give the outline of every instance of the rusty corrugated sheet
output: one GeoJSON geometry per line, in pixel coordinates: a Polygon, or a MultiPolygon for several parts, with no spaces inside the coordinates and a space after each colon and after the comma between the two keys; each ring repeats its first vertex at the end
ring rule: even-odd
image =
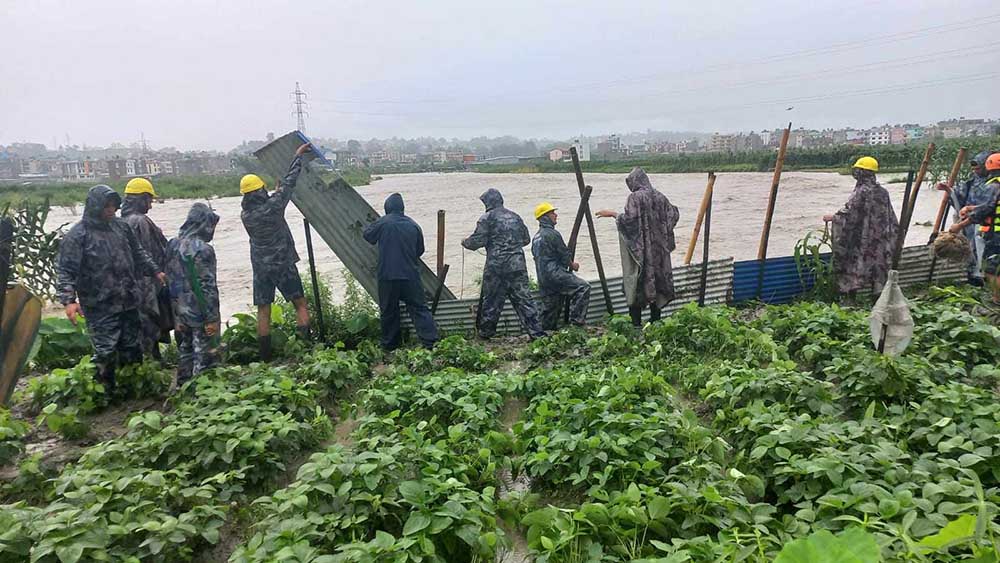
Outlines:
{"type": "MultiPolygon", "coordinates": [[[[302,169],[292,200],[314,229],[365,289],[373,296],[378,296],[376,275],[377,249],[362,238],[362,229],[379,216],[363,197],[341,178],[328,186],[310,161],[302,169]]],[[[279,178],[284,175],[296,149],[308,138],[295,130],[275,140],[254,153],[271,175],[279,178]]],[[[420,261],[421,282],[429,299],[437,288],[437,278],[430,268],[420,261]]],[[[444,288],[441,299],[445,302],[456,298],[448,288],[444,288]]]]}

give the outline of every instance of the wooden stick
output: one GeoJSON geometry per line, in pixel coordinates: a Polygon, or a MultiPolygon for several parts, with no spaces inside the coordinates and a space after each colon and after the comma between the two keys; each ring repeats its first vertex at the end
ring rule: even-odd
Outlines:
{"type": "Polygon", "coordinates": [[[445,286],[445,281],[450,268],[450,264],[444,264],[441,269],[439,275],[439,283],[436,289],[433,300],[431,310],[432,315],[436,313],[442,292],[445,286]]]}
{"type": "Polygon", "coordinates": [[[318,277],[316,269],[314,251],[311,235],[311,228],[308,219],[303,217],[309,267],[312,285],[312,290],[316,308],[317,326],[320,341],[325,337],[325,326],[318,277]]]}
{"type": "Polygon", "coordinates": [[[764,271],[771,227],[778,189],[792,124],[790,122],[783,133],[776,162],[765,218],[759,245],[758,254],[759,268],[758,277],[757,298],[761,296],[763,285],[764,271]]]}
{"type": "MultiPolygon", "coordinates": [[[[957,156],[949,175],[946,183],[949,188],[953,188],[960,172],[962,165],[966,161],[967,147],[961,147],[958,152],[957,156]]],[[[948,192],[945,192],[942,197],[942,200],[934,222],[932,240],[935,234],[941,231],[943,224],[943,220],[949,206],[950,197],[948,192]]]]}
{"type": "Polygon", "coordinates": [[[705,214],[705,239],[703,245],[703,261],[701,267],[699,296],[698,301],[699,306],[703,307],[705,303],[705,299],[707,288],[707,280],[709,264],[710,233],[711,225],[712,200],[710,195],[705,214]]]}
{"type": "Polygon", "coordinates": [[[892,258],[892,262],[891,269],[896,270],[900,262],[902,249],[904,245],[906,236],[906,230],[903,226],[909,223],[910,216],[909,213],[910,209],[907,204],[911,195],[911,190],[914,183],[914,171],[911,169],[908,173],[902,208],[900,212],[900,222],[892,258]]]}
{"type": "MultiPolygon", "coordinates": [[[[922,183],[925,178],[936,145],[932,141],[927,147],[915,180],[911,197],[906,203],[909,210],[908,214],[912,219],[912,214],[922,183]]],[[[908,232],[909,225],[908,223],[905,228],[908,232]]]]}
{"type": "Polygon", "coordinates": [[[703,196],[687,251],[684,258],[684,264],[689,266],[696,248],[699,236],[708,205],[711,200],[716,177],[714,172],[708,172],[708,182],[703,196]]]}
{"type": "Polygon", "coordinates": [[[438,210],[437,215],[437,266],[436,271],[439,278],[443,278],[444,264],[445,227],[445,210],[438,210]]]}
{"type": "MultiPolygon", "coordinates": [[[[585,215],[599,277],[608,313],[614,315],[614,310],[612,300],[604,270],[595,229],[594,220],[590,212],[588,203],[585,215]]],[[[579,191],[582,196],[586,187],[583,178],[578,154],[575,146],[570,148],[570,151],[575,172],[579,191]]]]}
{"type": "Polygon", "coordinates": [[[578,209],[571,232],[568,247],[572,261],[575,257],[576,247],[584,216],[589,215],[589,201],[592,191],[592,186],[586,186],[582,195],[578,209]]]}

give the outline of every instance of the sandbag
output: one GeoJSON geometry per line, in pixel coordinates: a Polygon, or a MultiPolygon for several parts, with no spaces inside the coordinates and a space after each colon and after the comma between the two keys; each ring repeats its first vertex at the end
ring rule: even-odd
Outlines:
{"type": "Polygon", "coordinates": [[[870,326],[873,345],[877,349],[884,333],[885,336],[884,355],[895,356],[901,354],[911,341],[913,336],[914,322],[910,312],[908,303],[898,284],[898,272],[892,269],[888,273],[888,278],[880,296],[874,305],[870,318],[870,326]]]}

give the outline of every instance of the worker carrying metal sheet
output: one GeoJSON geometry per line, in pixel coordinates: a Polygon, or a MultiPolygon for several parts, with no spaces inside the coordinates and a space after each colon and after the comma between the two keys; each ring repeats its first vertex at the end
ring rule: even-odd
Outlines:
{"type": "Polygon", "coordinates": [[[115,371],[118,366],[141,362],[139,307],[143,297],[139,282],[143,276],[157,277],[162,285],[167,279],[160,267],[141,246],[132,228],[115,215],[123,200],[110,186],[98,185],[89,189],[82,220],[72,227],[61,242],[57,262],[57,288],[59,301],[64,305],[67,317],[75,325],[81,312],[87,321],[86,325],[94,350],[94,362],[97,368],[97,378],[109,395],[115,389],[115,371]]]}
{"type": "Polygon", "coordinates": [[[544,202],[536,207],[534,214],[539,224],[538,231],[532,240],[532,252],[535,262],[541,305],[542,329],[547,330],[556,330],[559,314],[567,297],[569,301],[569,322],[580,327],[585,324],[591,288],[586,281],[571,272],[579,271],[579,264],[571,259],[570,251],[556,227],[558,219],[557,209],[550,203],[544,202]]]}
{"type": "Polygon", "coordinates": [[[474,233],[462,241],[462,246],[470,251],[486,247],[487,256],[483,274],[478,323],[478,335],[486,340],[494,336],[505,301],[509,298],[517,315],[530,338],[534,339],[544,335],[530,292],[523,247],[531,242],[530,234],[521,217],[503,206],[503,197],[497,189],[490,188],[479,197],[487,210],[478,221],[474,233]]]}
{"type": "Polygon", "coordinates": [[[852,173],[857,183],[845,207],[833,215],[824,216],[824,220],[833,223],[833,267],[839,293],[852,296],[858,291],[870,291],[874,296],[881,292],[890,270],[899,227],[899,223],[886,189],[877,182],[876,173],[879,167],[877,160],[866,155],[855,162],[852,173]]]}
{"type": "Polygon", "coordinates": [[[269,361],[271,357],[270,325],[271,308],[277,288],[285,299],[292,302],[296,310],[298,335],[304,339],[309,339],[309,316],[302,283],[296,265],[299,260],[294,241],[285,217],[285,212],[303,165],[303,155],[311,148],[307,142],[298,148],[285,176],[276,186],[274,192],[269,194],[262,179],[253,174],[244,175],[240,183],[240,191],[243,196],[241,218],[250,240],[250,253],[253,276],[253,303],[257,308],[260,357],[262,361],[269,361]]]}
{"type": "Polygon", "coordinates": [[[221,320],[219,291],[217,281],[217,265],[215,252],[211,243],[219,218],[206,204],[199,202],[193,205],[179,231],[178,236],[169,242],[167,256],[167,270],[170,294],[176,326],[175,331],[179,354],[175,386],[180,387],[193,377],[214,366],[217,360],[216,352],[221,320]]]}
{"type": "Polygon", "coordinates": [[[404,201],[400,194],[394,193],[385,200],[384,207],[385,215],[364,228],[363,237],[369,243],[378,246],[377,274],[381,329],[381,347],[389,352],[401,346],[400,301],[404,302],[420,341],[427,348],[432,348],[438,337],[436,326],[427,304],[417,267],[420,259],[425,251],[422,230],[415,222],[404,214],[404,201]]]}

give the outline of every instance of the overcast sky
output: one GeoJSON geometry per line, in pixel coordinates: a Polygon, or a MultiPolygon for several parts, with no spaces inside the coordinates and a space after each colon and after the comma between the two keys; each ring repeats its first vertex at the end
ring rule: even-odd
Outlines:
{"type": "Polygon", "coordinates": [[[66,1],[0,0],[0,144],[18,141],[99,145],[137,140],[142,131],[153,147],[229,149],[245,140],[296,128],[290,94],[297,80],[308,94],[307,134],[341,138],[504,135],[562,138],[574,135],[652,129],[730,131],[781,127],[788,121],[811,128],[933,121],[953,116],[998,117],[1000,75],[1000,5],[989,0],[918,1],[808,0],[737,2],[729,0],[571,1],[508,0],[491,2],[363,0],[272,2],[241,0],[66,1]]]}

